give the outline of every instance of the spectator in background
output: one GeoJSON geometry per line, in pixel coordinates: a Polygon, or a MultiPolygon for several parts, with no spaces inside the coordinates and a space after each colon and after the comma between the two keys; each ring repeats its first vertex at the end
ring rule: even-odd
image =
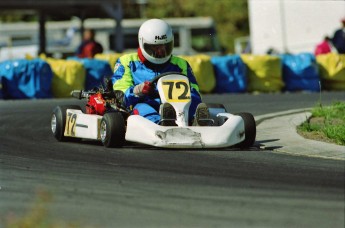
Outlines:
{"type": "Polygon", "coordinates": [[[341,20],[342,24],[342,28],[339,29],[335,31],[332,41],[333,44],[337,50],[339,54],[345,54],[345,17],[341,20]]]}
{"type": "Polygon", "coordinates": [[[78,48],[76,53],[78,57],[83,58],[93,58],[96,54],[101,53],[103,52],[103,48],[101,44],[96,41],[95,40],[95,31],[91,29],[86,29],[83,34],[83,40],[79,47],[78,48]]]}
{"type": "Polygon", "coordinates": [[[325,36],[324,40],[316,46],[314,53],[315,55],[326,54],[332,52],[336,52],[336,51],[333,45],[330,37],[326,36],[325,36]]]}

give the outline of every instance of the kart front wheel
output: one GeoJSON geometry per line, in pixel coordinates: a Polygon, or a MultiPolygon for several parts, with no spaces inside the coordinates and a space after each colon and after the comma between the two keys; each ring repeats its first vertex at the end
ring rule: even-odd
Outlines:
{"type": "Polygon", "coordinates": [[[104,146],[107,147],[121,147],[124,145],[125,141],[125,122],[123,117],[121,113],[117,112],[114,112],[110,113],[105,113],[101,121],[100,128],[100,134],[101,140],[104,146]]]}
{"type": "Polygon", "coordinates": [[[59,106],[55,107],[51,116],[51,129],[54,136],[58,141],[76,141],[81,139],[75,138],[73,138],[64,136],[65,127],[66,121],[66,113],[67,109],[72,109],[81,110],[80,106],[76,105],[66,105],[62,106],[59,106]]]}
{"type": "Polygon", "coordinates": [[[238,113],[234,115],[237,115],[239,116],[243,119],[245,127],[245,139],[241,143],[237,144],[238,147],[243,148],[248,148],[253,146],[255,142],[256,134],[256,125],[255,120],[252,114],[248,113],[238,113]]]}

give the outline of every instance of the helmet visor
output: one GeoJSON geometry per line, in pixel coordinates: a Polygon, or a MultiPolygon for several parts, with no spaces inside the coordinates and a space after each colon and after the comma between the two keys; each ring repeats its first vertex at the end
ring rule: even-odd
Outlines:
{"type": "Polygon", "coordinates": [[[173,48],[173,41],[170,41],[170,42],[163,44],[152,44],[144,43],[143,46],[146,53],[151,56],[155,58],[164,58],[171,55],[173,48]]]}

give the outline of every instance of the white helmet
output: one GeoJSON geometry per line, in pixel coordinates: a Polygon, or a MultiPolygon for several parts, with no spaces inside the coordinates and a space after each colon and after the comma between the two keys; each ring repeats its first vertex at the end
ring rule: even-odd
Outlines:
{"type": "Polygon", "coordinates": [[[139,30],[138,38],[139,42],[139,46],[145,58],[149,61],[155,64],[162,64],[168,61],[171,57],[174,44],[174,38],[173,34],[172,29],[169,24],[164,21],[160,19],[150,19],[142,24],[139,30]]]}

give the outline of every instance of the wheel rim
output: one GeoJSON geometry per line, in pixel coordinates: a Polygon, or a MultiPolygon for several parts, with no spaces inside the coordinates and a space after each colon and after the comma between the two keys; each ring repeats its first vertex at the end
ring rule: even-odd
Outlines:
{"type": "Polygon", "coordinates": [[[106,138],[107,134],[106,133],[106,126],[107,128],[105,121],[103,121],[101,122],[100,131],[100,135],[102,142],[104,142],[106,138]]]}
{"type": "Polygon", "coordinates": [[[57,121],[56,115],[54,114],[53,113],[51,120],[51,129],[54,134],[56,133],[57,121]]]}

